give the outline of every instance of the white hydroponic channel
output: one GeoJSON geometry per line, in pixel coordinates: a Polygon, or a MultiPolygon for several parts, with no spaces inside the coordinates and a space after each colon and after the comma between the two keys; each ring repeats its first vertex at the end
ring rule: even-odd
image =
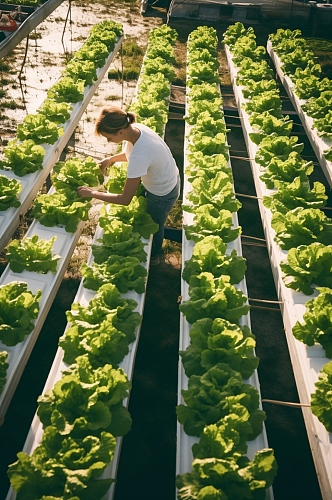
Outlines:
{"type": "Polygon", "coordinates": [[[319,162],[331,187],[332,185],[332,163],[325,158],[324,151],[331,148],[332,142],[329,138],[319,137],[317,129],[313,126],[314,121],[312,117],[308,116],[306,112],[303,111],[302,106],[308,101],[305,99],[300,99],[295,93],[295,85],[289,77],[285,75],[282,69],[283,64],[277,54],[274,52],[271,41],[267,41],[267,50],[275,66],[278,75],[299,117],[308,137],[319,162]]]}
{"type": "MultiPolygon", "coordinates": [[[[192,445],[199,442],[199,437],[190,436],[185,433],[182,425],[177,420],[177,447],[176,474],[183,474],[192,470],[191,464],[193,463],[192,445]]],[[[252,461],[256,452],[268,447],[266,430],[263,422],[263,432],[254,440],[247,442],[248,448],[247,455],[252,461]]],[[[179,350],[184,351],[190,344],[190,337],[189,333],[191,326],[186,319],[184,315],[180,311],[180,331],[179,350]]],[[[179,356],[178,381],[178,405],[185,404],[181,391],[188,389],[188,378],[185,373],[181,358],[179,356]]],[[[182,269],[184,268],[185,262],[191,258],[195,244],[192,240],[187,240],[184,229],[182,229],[182,269]]],[[[242,250],[240,236],[237,239],[227,244],[227,253],[229,256],[234,248],[238,255],[242,256],[242,250]]],[[[189,164],[187,157],[188,151],[188,137],[191,127],[186,121],[185,126],[184,161],[184,172],[189,164]]],[[[243,380],[257,389],[261,400],[260,388],[257,370],[254,373],[248,380],[243,380]]],[[[181,278],[181,292],[182,300],[186,301],[190,299],[189,292],[189,284],[181,278]]],[[[183,225],[192,225],[194,214],[184,211],[183,216],[183,225]]],[[[192,187],[188,180],[186,175],[184,175],[183,197],[185,201],[187,195],[192,187]]],[[[251,331],[250,314],[241,317],[239,321],[240,326],[248,326],[251,331]]],[[[239,284],[235,286],[248,296],[245,277],[239,284]]],[[[266,490],[266,500],[274,500],[272,487],[266,490]]],[[[239,227],[237,212],[233,212],[233,228],[239,227]]],[[[188,89],[187,87],[186,108],[188,110],[188,89]]],[[[228,159],[228,167],[231,167],[231,163],[228,159]]],[[[261,401],[258,408],[262,409],[261,401]]]]}
{"type": "MultiPolygon", "coordinates": [[[[69,365],[63,362],[63,350],[59,346],[42,394],[53,388],[55,383],[61,379],[62,372],[67,369],[69,365]]],[[[40,445],[43,434],[43,427],[36,413],[35,415],[22,451],[30,456],[36,447],[40,445]]],[[[129,345],[129,352],[118,366],[127,374],[128,380],[132,380],[135,360],[139,339],[141,324],[136,327],[135,334],[136,340],[129,345]]],[[[110,478],[116,478],[120,455],[123,436],[116,437],[116,447],[113,459],[99,479],[110,478]]],[[[77,293],[73,302],[76,302],[85,307],[96,294],[96,292],[84,288],[82,279],[77,293]]],[[[121,297],[136,300],[137,306],[134,311],[143,316],[144,307],[148,274],[144,293],[139,294],[132,290],[125,294],[121,294],[121,297]]],[[[147,262],[140,264],[144,266],[148,273],[149,269],[153,235],[148,239],[141,238],[142,242],[145,243],[145,251],[147,254],[147,262]]],[[[112,500],[114,496],[115,486],[114,482],[107,493],[102,500],[112,500]]],[[[102,228],[98,225],[94,237],[93,244],[104,235],[102,228]]],[[[16,492],[10,487],[7,495],[6,500],[16,500],[16,492]]],[[[144,64],[144,59],[136,89],[136,93],[133,102],[137,101],[137,88],[140,82],[144,64]]],[[[91,251],[87,263],[90,267],[94,260],[94,258],[91,251]]],[[[130,393],[129,396],[124,400],[123,405],[128,409],[130,393]]],[[[166,124],[164,124],[163,138],[165,134],[166,124]]],[[[70,323],[68,323],[65,332],[70,327],[70,323]]]]}
{"type": "Polygon", "coordinates": [[[42,170],[20,177],[15,175],[13,171],[4,171],[0,170],[0,175],[5,175],[9,178],[18,180],[22,185],[22,189],[19,194],[19,198],[21,205],[17,208],[11,207],[5,211],[0,211],[0,251],[3,250],[19,223],[20,216],[24,214],[31,204],[37,193],[49,174],[54,165],[58,160],[62,151],[67,144],[86,108],[119,49],[123,40],[123,36],[119,39],[114,49],[107,58],[103,67],[97,69],[97,79],[92,86],[86,86],[84,90],[84,100],[70,105],[74,108],[71,112],[70,119],[65,122],[64,126],[64,133],[53,145],[45,144],[40,145],[45,149],[45,153],[42,170]]]}
{"type": "MultiPolygon", "coordinates": [[[[300,400],[302,404],[310,404],[311,395],[316,389],[314,385],[317,381],[319,373],[325,364],[331,361],[325,355],[323,347],[319,344],[310,347],[299,341],[292,335],[292,329],[297,321],[302,322],[305,311],[305,303],[309,300],[318,296],[318,292],[315,289],[313,295],[309,296],[286,287],[282,279],[283,274],[280,268],[280,262],[286,260],[288,251],[282,250],[274,240],[275,232],[271,226],[272,212],[262,204],[262,196],[270,196],[275,190],[267,190],[265,184],[260,179],[260,167],[255,161],[255,155],[258,148],[251,140],[249,136],[252,130],[247,113],[243,109],[243,105],[248,101],[243,96],[241,87],[236,84],[237,67],[233,64],[231,52],[226,45],[226,55],[236,100],[249,156],[257,194],[259,207],[276,287],[279,299],[282,303],[281,308],[286,335],[300,400]]],[[[324,500],[332,498],[332,436],[312,413],[309,407],[303,407],[302,409],[311,448],[324,500]]]]}
{"type": "MultiPolygon", "coordinates": [[[[39,304],[39,311],[38,318],[32,322],[35,326],[33,331],[21,342],[14,346],[7,346],[0,341],[0,352],[7,351],[8,355],[7,361],[9,365],[6,377],[6,383],[0,396],[0,423],[2,422],[35,343],[51,306],[84,226],[84,222],[80,222],[76,233],[67,233],[64,227],[56,226],[50,228],[43,225],[34,219],[25,237],[36,235],[41,239],[50,239],[54,236],[58,236],[53,245],[53,252],[61,256],[57,266],[57,272],[53,274],[50,270],[47,274],[25,271],[16,274],[7,266],[0,279],[0,287],[14,281],[26,282],[28,290],[35,294],[39,288],[43,294],[39,304]]],[[[70,118],[65,125],[65,132],[53,146],[48,146],[48,152],[52,151],[44,162],[44,167],[42,171],[27,175],[22,178],[15,176],[12,171],[7,173],[8,177],[20,179],[23,185],[25,178],[25,200],[29,199],[29,205],[37,192],[41,182],[43,182],[59,156],[61,151],[65,146],[72,132],[75,128],[85,109],[115,56],[124,38],[120,37],[113,51],[106,60],[104,67],[97,70],[98,79],[93,86],[86,86],[84,94],[84,100],[73,105],[73,110],[70,118]],[[60,141],[61,145],[54,148],[60,141]],[[65,140],[61,141],[64,136],[65,140]]],[[[14,220],[20,216],[16,213],[21,207],[17,209],[11,208],[5,212],[0,211],[0,230],[2,221],[8,222],[6,227],[14,231],[15,227],[14,220]],[[1,218],[2,212],[5,219],[1,218]],[[11,215],[6,213],[11,211],[11,215]]],[[[47,194],[51,195],[56,191],[52,187],[47,194]]],[[[2,241],[4,247],[6,242],[2,241]]],[[[8,238],[12,235],[8,233],[8,238]]]]}

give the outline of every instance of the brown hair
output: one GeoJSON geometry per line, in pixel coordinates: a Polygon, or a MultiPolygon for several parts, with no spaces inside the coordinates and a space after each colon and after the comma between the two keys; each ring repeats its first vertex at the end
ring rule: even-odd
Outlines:
{"type": "Polygon", "coordinates": [[[105,133],[114,134],[120,130],[129,127],[129,125],[136,122],[136,118],[135,114],[131,112],[127,113],[120,108],[116,106],[107,106],[102,109],[100,114],[96,121],[95,126],[95,135],[102,135],[105,133]]]}

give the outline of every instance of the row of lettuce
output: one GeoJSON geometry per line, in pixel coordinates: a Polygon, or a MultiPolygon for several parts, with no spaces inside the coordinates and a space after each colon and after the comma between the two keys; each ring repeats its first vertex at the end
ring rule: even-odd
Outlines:
{"type": "MultiPolygon", "coordinates": [[[[71,105],[84,100],[84,91],[86,87],[92,85],[97,79],[97,69],[103,67],[107,58],[114,48],[118,40],[123,34],[122,24],[106,20],[92,27],[89,37],[79,50],[75,52],[74,58],[69,61],[62,73],[62,77],[49,89],[47,98],[36,114],[28,114],[17,128],[17,139],[11,141],[4,151],[4,155],[0,162],[0,169],[13,172],[19,178],[43,169],[43,163],[45,155],[45,149],[41,144],[53,145],[65,131],[63,126],[69,120],[73,109],[71,105]]],[[[0,211],[4,211],[11,207],[20,207],[20,201],[18,196],[22,189],[22,183],[17,179],[12,179],[4,175],[0,175],[0,211]]],[[[69,208],[75,201],[70,195],[67,199],[67,193],[63,191],[55,196],[55,205],[58,196],[69,208]]]]}
{"type": "Polygon", "coordinates": [[[254,354],[255,339],[248,326],[240,326],[240,318],[248,313],[247,297],[233,285],[243,281],[246,268],[245,260],[233,250],[229,256],[226,252],[228,243],[233,241],[239,236],[241,228],[233,228],[232,212],[236,212],[242,205],[235,199],[232,172],[228,163],[229,155],[219,87],[216,32],[213,28],[201,27],[191,33],[188,40],[187,97],[188,106],[186,120],[190,127],[187,158],[186,176],[191,186],[184,209],[194,215],[192,225],[184,226],[186,239],[195,241],[192,257],[185,262],[182,277],[189,285],[189,300],[182,302],[179,308],[191,326],[190,333],[191,343],[185,351],[180,352],[185,372],[188,377],[188,389],[181,392],[185,403],[177,406],[177,417],[187,435],[200,437],[199,442],[192,447],[194,458],[191,472],[177,476],[178,498],[182,500],[220,498],[236,499],[265,497],[265,491],[272,483],[276,473],[277,465],[271,448],[258,451],[251,462],[247,457],[247,442],[261,434],[265,413],[259,409],[259,394],[256,388],[242,382],[251,376],[258,365],[259,360],[254,354]]]}
{"type": "MultiPolygon", "coordinates": [[[[146,211],[147,203],[144,197],[135,196],[128,206],[110,205],[106,208],[102,208],[99,223],[103,230],[102,238],[92,245],[93,265],[82,265],[83,286],[97,292],[85,307],[76,302],[66,314],[71,326],[59,340],[59,346],[64,350],[63,361],[69,365],[53,388],[37,399],[39,404],[37,413],[44,430],[41,443],[30,456],[24,453],[18,453],[18,461],[10,466],[8,474],[17,499],[28,499],[35,500],[44,498],[77,500],[100,499],[106,494],[114,479],[99,477],[113,458],[116,445],[116,437],[125,435],[131,429],[131,417],[123,402],[132,386],[123,370],[118,366],[127,354],[141,320],[140,314],[134,311],[138,305],[135,300],[121,297],[121,293],[134,289],[139,295],[145,291],[146,269],[142,264],[148,260],[143,239],[149,238],[158,228],[146,211]]],[[[154,58],[153,48],[155,44],[170,52],[176,38],[176,32],[165,25],[152,31],[138,90],[138,103],[149,92],[152,106],[161,101],[165,105],[164,89],[167,82],[169,92],[170,80],[156,70],[154,81],[163,83],[150,93],[147,83],[153,74],[145,71],[147,61],[154,58]]],[[[111,177],[116,168],[111,167],[108,188],[121,191],[125,181],[124,168],[119,168],[116,178],[111,177]]],[[[159,112],[156,105],[155,118],[158,122],[159,112]]]]}
{"type": "MultiPolygon", "coordinates": [[[[113,50],[119,37],[123,35],[122,25],[111,21],[105,21],[93,27],[87,40],[67,65],[62,77],[48,92],[48,97],[36,115],[26,115],[23,123],[18,125],[17,138],[4,149],[4,156],[0,163],[0,169],[13,172],[19,178],[43,169],[45,150],[40,144],[54,144],[63,132],[62,124],[69,120],[72,107],[69,103],[74,103],[83,100],[84,88],[97,80],[97,69],[105,64],[105,60],[113,50]]],[[[66,232],[76,232],[79,221],[88,219],[88,212],[91,205],[88,200],[78,197],[76,190],[79,185],[97,186],[102,179],[98,165],[90,158],[83,161],[73,158],[64,164],[59,162],[54,168],[52,181],[57,193],[38,196],[31,214],[44,225],[50,227],[60,224],[65,226],[66,232]]],[[[0,341],[7,346],[14,346],[24,340],[32,331],[39,312],[39,302],[42,295],[41,291],[34,295],[28,289],[27,283],[13,282],[0,288],[0,302],[2,312],[0,316],[0,341]]],[[[31,272],[47,273],[49,270],[55,274],[58,260],[62,257],[53,254],[52,247],[56,237],[48,241],[39,239],[36,234],[31,238],[25,238],[20,242],[14,239],[9,245],[7,255],[11,270],[19,273],[26,269],[31,272]]],[[[20,206],[18,195],[22,189],[21,181],[0,174],[0,211],[5,211],[12,207],[16,208],[20,206]]],[[[0,357],[0,394],[5,386],[6,379],[8,352],[3,350],[0,357]]]]}
{"type": "MultiPolygon", "coordinates": [[[[295,338],[311,346],[316,342],[321,344],[325,350],[327,357],[332,357],[332,246],[330,245],[332,232],[332,220],[328,218],[320,208],[324,207],[327,199],[324,186],[316,181],[311,190],[308,176],[313,170],[313,164],[302,159],[303,144],[299,144],[297,136],[291,136],[292,124],[288,116],[283,117],[281,110],[282,106],[273,73],[264,57],[265,47],[257,47],[254,33],[252,28],[245,29],[241,23],[236,23],[226,31],[224,41],[232,53],[232,59],[238,70],[236,83],[241,86],[243,94],[247,101],[243,107],[248,115],[253,132],[249,134],[251,139],[258,147],[255,160],[260,166],[263,173],[260,177],[267,187],[275,191],[269,196],[264,196],[262,204],[272,212],[271,225],[275,232],[275,241],[284,250],[288,250],[287,260],[280,263],[285,286],[311,296],[316,288],[319,293],[318,297],[307,302],[303,323],[297,322],[293,328],[295,338]]],[[[332,422],[329,399],[329,392],[332,387],[332,363],[328,363],[323,369],[316,384],[317,389],[311,400],[311,409],[328,430],[332,431],[332,422]]]]}
{"type": "MultiPolygon", "coordinates": [[[[332,81],[328,78],[321,78],[322,69],[310,47],[306,39],[301,37],[301,31],[297,29],[293,31],[289,29],[278,29],[276,34],[270,35],[269,40],[270,40],[274,51],[279,57],[282,63],[282,70],[290,79],[294,85],[294,90],[297,96],[306,101],[301,106],[304,112],[309,116],[313,118],[313,126],[317,131],[318,136],[332,140],[332,81]]],[[[324,156],[328,161],[332,161],[332,147],[324,152],[324,156]]]]}

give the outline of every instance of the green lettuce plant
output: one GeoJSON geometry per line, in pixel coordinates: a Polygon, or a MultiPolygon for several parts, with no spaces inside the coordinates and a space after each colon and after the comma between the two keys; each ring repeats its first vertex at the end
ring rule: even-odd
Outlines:
{"type": "Polygon", "coordinates": [[[33,331],[35,325],[33,321],[37,319],[39,311],[39,302],[42,296],[41,289],[34,294],[28,290],[27,283],[15,281],[0,287],[0,339],[6,346],[13,346],[22,341],[33,331]]]}
{"type": "Polygon", "coordinates": [[[32,238],[25,237],[22,241],[12,240],[8,247],[8,250],[6,256],[11,270],[19,273],[25,270],[32,272],[43,273],[50,271],[54,274],[56,272],[58,260],[61,259],[61,255],[57,255],[52,252],[53,243],[58,238],[55,236],[49,240],[39,239],[38,235],[34,235],[32,238]]]}
{"type": "Polygon", "coordinates": [[[277,472],[277,464],[272,449],[265,449],[257,452],[252,462],[247,457],[243,457],[236,459],[227,459],[209,458],[201,460],[197,459],[192,463],[193,468],[192,472],[187,473],[177,476],[176,483],[178,490],[178,500],[207,500],[218,499],[239,500],[239,498],[264,498],[267,490],[272,484],[277,472]]]}
{"type": "Polygon", "coordinates": [[[179,405],[176,410],[179,422],[184,426],[184,430],[188,435],[199,436],[206,425],[214,424],[227,415],[232,412],[232,407],[239,404],[243,406],[249,411],[250,415],[248,420],[252,427],[252,435],[248,436],[248,439],[253,439],[259,435],[262,431],[262,426],[263,422],[266,418],[265,412],[258,409],[259,405],[259,395],[257,389],[250,385],[244,384],[240,373],[230,368],[229,364],[223,363],[218,363],[201,376],[197,375],[193,375],[189,378],[188,385],[188,389],[181,391],[184,401],[186,405],[179,405]]]}
{"type": "Polygon", "coordinates": [[[125,257],[136,257],[141,262],[146,262],[146,253],[144,249],[145,243],[142,242],[139,232],[134,232],[132,226],[116,219],[102,220],[104,232],[102,238],[97,240],[98,244],[92,245],[92,251],[96,264],[101,264],[107,260],[111,255],[115,255],[125,257]]]}
{"type": "Polygon", "coordinates": [[[147,212],[147,201],[143,196],[138,197],[134,196],[131,202],[128,206],[120,205],[110,205],[108,213],[105,208],[101,207],[101,216],[99,220],[99,223],[103,229],[109,224],[112,218],[122,221],[123,223],[131,225],[134,233],[139,233],[142,237],[146,239],[150,238],[150,235],[156,233],[159,226],[155,223],[147,212]]]}
{"type": "Polygon", "coordinates": [[[112,459],[114,455],[116,444],[116,440],[110,433],[102,432],[99,437],[89,435],[82,437],[64,438],[55,426],[49,426],[44,431],[41,444],[33,452],[31,456],[24,453],[18,453],[18,460],[9,466],[8,474],[13,488],[17,495],[18,499],[23,498],[27,500],[46,499],[62,499],[66,497],[71,499],[86,498],[100,499],[106,494],[114,480],[110,478],[101,479],[100,476],[112,459]]]}
{"type": "Polygon", "coordinates": [[[90,266],[84,263],[81,268],[81,272],[84,279],[83,284],[85,288],[91,289],[97,291],[103,284],[111,283],[115,285],[121,293],[126,293],[130,290],[134,290],[141,295],[145,290],[145,284],[147,273],[146,269],[141,265],[139,260],[135,257],[123,257],[115,255],[111,255],[106,261],[101,264],[94,263],[90,266]]]}
{"type": "Polygon", "coordinates": [[[320,243],[313,243],[307,246],[303,245],[289,250],[286,261],[280,264],[281,269],[285,275],[284,280],[287,287],[292,289],[301,291],[307,295],[311,295],[315,292],[311,285],[326,287],[332,287],[332,245],[326,246],[320,243]]]}
{"type": "Polygon", "coordinates": [[[293,334],[296,339],[310,346],[313,346],[315,342],[321,344],[325,350],[327,358],[332,358],[332,289],[324,287],[318,287],[317,289],[319,293],[318,297],[306,302],[306,311],[303,316],[303,321],[301,324],[298,320],[293,328],[293,334]]]}
{"type": "Polygon", "coordinates": [[[283,161],[280,157],[275,157],[270,160],[267,167],[261,169],[264,173],[260,176],[261,180],[265,183],[268,189],[272,189],[277,186],[281,186],[284,184],[292,183],[296,178],[300,178],[301,182],[306,183],[309,181],[307,176],[312,173],[314,168],[312,162],[305,162],[297,152],[293,151],[289,155],[287,159],[283,161]]]}
{"type": "Polygon", "coordinates": [[[331,400],[330,396],[332,388],[332,362],[328,362],[323,368],[319,374],[318,382],[315,382],[316,390],[311,396],[311,411],[319,420],[325,427],[328,432],[332,432],[332,420],[331,416],[332,412],[331,400]]]}
{"type": "Polygon", "coordinates": [[[239,318],[249,312],[249,305],[245,305],[248,300],[241,290],[236,289],[230,282],[230,276],[223,276],[216,278],[210,272],[204,272],[197,276],[192,276],[189,281],[189,292],[190,300],[182,302],[179,308],[190,324],[192,324],[198,320],[204,318],[223,318],[234,323],[238,323],[239,318]]]}
{"type": "Polygon", "coordinates": [[[6,383],[7,370],[9,366],[7,362],[8,355],[7,351],[4,351],[0,352],[0,395],[6,383]]]}
{"type": "Polygon", "coordinates": [[[50,99],[46,99],[43,104],[39,109],[38,112],[43,115],[49,120],[57,124],[63,124],[70,119],[70,115],[73,108],[69,104],[65,102],[58,102],[54,100],[50,99]]]}
{"type": "Polygon", "coordinates": [[[76,193],[78,186],[85,186],[96,187],[104,180],[100,170],[100,166],[90,157],[87,157],[83,160],[76,158],[70,158],[64,163],[59,161],[53,168],[53,174],[51,177],[53,185],[57,191],[68,188],[74,193],[76,193]]]}
{"type": "Polygon", "coordinates": [[[79,60],[74,58],[67,63],[65,70],[61,73],[65,77],[69,77],[75,82],[79,81],[83,81],[85,86],[89,85],[93,85],[93,82],[97,80],[97,74],[94,62],[87,60],[79,60]]]}
{"type": "Polygon", "coordinates": [[[22,189],[22,185],[19,180],[14,179],[10,179],[6,176],[0,175],[0,211],[5,211],[11,207],[17,208],[21,204],[19,200],[18,195],[22,189]]]}
{"type": "Polygon", "coordinates": [[[48,227],[52,227],[56,225],[64,225],[66,231],[72,233],[77,230],[79,222],[88,220],[88,213],[91,206],[87,198],[84,200],[74,192],[67,188],[50,195],[48,194],[41,195],[35,199],[32,215],[42,224],[48,227]]]}
{"type": "Polygon", "coordinates": [[[33,140],[35,144],[54,144],[58,139],[64,132],[63,128],[58,128],[57,124],[52,122],[44,115],[40,113],[35,114],[30,114],[25,117],[22,123],[18,124],[17,131],[17,136],[20,141],[30,140],[29,139],[33,140]]]}
{"type": "Polygon", "coordinates": [[[310,190],[309,181],[303,182],[303,177],[297,177],[292,183],[288,184],[275,182],[275,184],[278,188],[277,192],[270,196],[263,196],[263,202],[264,206],[272,211],[272,213],[279,212],[284,214],[296,208],[301,207],[307,209],[314,209],[322,207],[325,205],[327,198],[324,185],[318,182],[314,182],[313,189],[310,190]]]}
{"type": "Polygon", "coordinates": [[[183,225],[183,226],[187,240],[192,240],[196,243],[200,241],[207,236],[213,235],[219,237],[225,244],[235,240],[241,233],[241,227],[233,228],[233,220],[232,213],[227,210],[218,210],[212,205],[206,204],[197,207],[194,215],[193,224],[189,225],[183,225]]]}
{"type": "Polygon", "coordinates": [[[74,438],[89,435],[100,437],[102,432],[108,432],[115,436],[125,435],[131,429],[131,419],[128,411],[123,405],[123,400],[128,396],[128,392],[131,388],[131,384],[123,370],[119,368],[115,369],[109,363],[99,368],[93,369],[90,364],[87,355],[77,357],[75,364],[71,365],[69,369],[64,371],[61,379],[55,383],[54,387],[38,398],[38,408],[37,412],[44,429],[51,425],[55,427],[61,435],[74,438]]]}
{"type": "Polygon", "coordinates": [[[295,248],[301,245],[308,245],[312,243],[317,242],[327,245],[332,241],[332,219],[327,218],[322,210],[309,208],[309,209],[298,207],[284,214],[279,212],[275,212],[272,217],[271,226],[275,230],[276,234],[275,240],[283,250],[288,250],[291,248],[295,248]]]}
{"type": "Polygon", "coordinates": [[[85,82],[82,80],[75,80],[68,76],[63,76],[49,89],[48,94],[48,98],[52,99],[59,103],[65,102],[66,103],[75,103],[84,100],[84,92],[85,82]]]}
{"type": "Polygon", "coordinates": [[[248,379],[253,373],[258,366],[259,360],[254,354],[253,350],[256,344],[254,335],[251,334],[250,329],[246,326],[241,327],[226,320],[221,318],[212,319],[210,318],[204,318],[195,322],[190,329],[190,334],[191,342],[185,351],[180,351],[185,372],[188,377],[192,375],[202,375],[208,370],[219,363],[226,363],[234,370],[240,373],[244,379],[248,379]]]}
{"type": "Polygon", "coordinates": [[[43,160],[45,155],[45,151],[43,147],[39,145],[36,145],[34,141],[30,139],[19,143],[17,139],[15,139],[9,143],[9,144],[4,150],[4,154],[6,158],[6,161],[0,161],[0,168],[6,170],[11,170],[18,176],[23,176],[34,172],[43,168],[43,160]]]}
{"type": "Polygon", "coordinates": [[[87,353],[90,365],[95,368],[110,363],[114,365],[119,364],[128,353],[128,347],[135,339],[135,331],[141,320],[140,314],[134,311],[137,306],[137,302],[131,299],[123,299],[115,285],[109,284],[101,286],[95,296],[86,307],[73,303],[71,311],[67,311],[67,317],[72,325],[60,339],[59,344],[64,351],[64,361],[69,364],[74,363],[77,357],[87,353]]]}
{"type": "Polygon", "coordinates": [[[246,261],[242,256],[238,256],[236,250],[232,250],[230,255],[226,255],[227,245],[217,236],[210,235],[205,237],[196,244],[193,250],[192,257],[184,263],[185,264],[182,275],[183,279],[189,283],[191,278],[199,275],[202,273],[211,273],[216,278],[225,275],[230,276],[230,284],[239,283],[244,278],[244,274],[246,270],[246,261]]]}

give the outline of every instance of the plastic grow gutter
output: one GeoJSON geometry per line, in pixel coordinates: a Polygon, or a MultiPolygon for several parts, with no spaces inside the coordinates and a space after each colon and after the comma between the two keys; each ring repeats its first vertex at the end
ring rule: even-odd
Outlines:
{"type": "MultiPolygon", "coordinates": [[[[3,421],[9,405],[33,348],[56,294],[85,223],[80,221],[76,233],[67,233],[63,227],[56,226],[49,228],[34,220],[25,237],[31,237],[36,234],[42,239],[51,239],[55,234],[57,238],[53,245],[53,251],[61,256],[55,273],[40,274],[35,272],[24,271],[20,273],[13,273],[8,265],[0,279],[0,287],[14,281],[27,282],[28,290],[35,294],[39,288],[43,294],[39,304],[39,311],[38,318],[34,320],[35,328],[23,341],[14,346],[7,346],[0,341],[0,351],[7,351],[8,355],[7,361],[9,365],[7,370],[6,383],[0,395],[0,426],[3,421]]],[[[107,60],[104,67],[98,69],[98,79],[92,87],[85,87],[85,99],[77,106],[75,105],[70,119],[64,126],[68,128],[64,135],[69,134],[69,130],[73,130],[110,64],[122,41],[122,37],[107,60]],[[73,117],[75,106],[77,111],[73,117]]],[[[52,161],[58,153],[53,151],[52,159],[43,170],[51,170],[56,160],[52,161]]],[[[24,177],[36,179],[41,174],[37,172],[24,177]]],[[[52,188],[48,191],[49,195],[54,193],[56,189],[52,188]]],[[[8,176],[13,173],[9,171],[8,176]]],[[[67,144],[64,143],[62,149],[67,144]]]]}
{"type": "Polygon", "coordinates": [[[0,59],[7,55],[11,51],[25,38],[42,22],[64,1],[62,0],[48,0],[47,2],[40,6],[32,13],[21,23],[16,31],[12,33],[4,40],[0,44],[0,59]]]}
{"type": "Polygon", "coordinates": [[[18,196],[21,204],[18,208],[10,207],[8,210],[0,212],[0,252],[3,250],[19,223],[20,217],[24,214],[31,204],[41,186],[47,177],[54,165],[58,160],[62,151],[67,144],[78,123],[91,99],[114,58],[121,45],[123,40],[123,36],[118,40],[114,49],[107,58],[103,67],[97,69],[97,79],[92,86],[86,86],[84,90],[84,96],[83,100],[72,105],[73,109],[71,113],[70,119],[65,122],[64,127],[64,134],[60,137],[54,145],[42,144],[45,150],[45,154],[42,170],[20,177],[15,175],[13,171],[0,171],[0,175],[5,175],[9,178],[18,180],[22,185],[22,189],[18,196]]]}
{"type": "MultiPolygon", "coordinates": [[[[140,238],[146,244],[145,249],[147,256],[147,263],[141,263],[147,271],[147,275],[145,289],[145,293],[139,294],[132,290],[125,294],[121,294],[121,297],[135,300],[138,304],[134,311],[143,316],[143,314],[150,262],[153,237],[152,234],[149,239],[140,238]]],[[[34,417],[26,440],[22,451],[30,456],[36,447],[40,445],[43,434],[43,427],[36,413],[34,417]]],[[[68,364],[64,363],[63,358],[64,352],[59,346],[42,394],[49,390],[51,390],[56,382],[61,379],[61,373],[68,368],[68,364]]],[[[134,366],[141,328],[141,324],[136,327],[135,333],[136,339],[129,346],[129,352],[118,366],[123,369],[127,376],[130,382],[133,376],[134,366]]],[[[116,437],[116,447],[113,459],[100,477],[100,479],[109,478],[116,478],[121,450],[123,436],[116,437]]],[[[85,307],[96,294],[96,292],[84,288],[82,279],[74,301],[85,307]]],[[[113,482],[107,494],[101,500],[113,500],[115,489],[115,482],[113,482]]],[[[98,225],[94,237],[93,244],[103,236],[103,229],[98,225]]],[[[7,495],[6,500],[16,500],[16,492],[10,487],[7,495]]],[[[136,89],[136,93],[133,102],[137,99],[137,89],[141,80],[141,76],[144,64],[144,59],[136,89]]],[[[94,258],[91,251],[87,263],[90,267],[94,260],[94,258]]],[[[128,409],[130,393],[122,404],[128,409]]],[[[166,125],[164,123],[163,138],[165,134],[166,125]]],[[[70,327],[70,323],[68,323],[65,331],[70,327]]]]}
{"type": "Polygon", "coordinates": [[[299,117],[310,142],[330,186],[332,187],[332,163],[325,158],[324,154],[324,150],[330,149],[332,145],[332,140],[327,138],[320,137],[316,129],[313,124],[314,120],[303,111],[302,106],[308,101],[300,98],[296,95],[294,90],[295,86],[289,76],[285,75],[282,69],[283,64],[277,54],[274,52],[271,41],[267,41],[267,51],[273,62],[280,80],[284,87],[299,117]]]}
{"type": "MultiPolygon", "coordinates": [[[[26,237],[31,237],[36,234],[41,239],[51,239],[56,234],[57,238],[53,245],[53,252],[62,256],[58,263],[57,270],[54,274],[50,271],[46,274],[42,274],[35,272],[30,272],[26,270],[20,273],[12,272],[8,264],[2,275],[0,281],[0,286],[6,285],[14,281],[27,283],[28,290],[35,294],[39,288],[42,292],[42,297],[39,303],[39,311],[38,318],[32,322],[35,324],[34,329],[23,341],[13,346],[7,346],[0,341],[0,352],[7,351],[8,355],[7,362],[9,366],[7,370],[6,381],[5,385],[0,395],[0,425],[2,424],[7,410],[39,334],[54,299],[80,235],[84,226],[84,221],[80,222],[76,233],[69,233],[65,231],[64,227],[55,226],[50,228],[42,225],[35,219],[27,232],[26,237]]],[[[53,194],[54,190],[52,187],[48,194],[53,194]]]]}
{"type": "MultiPolygon", "coordinates": [[[[183,474],[191,471],[194,458],[192,452],[192,445],[199,442],[199,437],[190,436],[185,433],[182,425],[177,420],[177,445],[176,468],[176,474],[183,474]]],[[[252,461],[256,452],[268,447],[268,442],[264,422],[263,425],[263,432],[254,440],[247,442],[248,448],[247,455],[252,461]]],[[[180,312],[180,329],[179,350],[184,351],[190,344],[190,337],[189,333],[191,326],[186,319],[182,312],[180,312]]],[[[177,405],[185,404],[181,390],[188,390],[188,378],[185,373],[181,358],[179,356],[178,377],[178,398],[177,405]]],[[[182,229],[182,269],[184,268],[185,262],[191,258],[195,244],[192,240],[187,240],[184,229],[182,229]]],[[[184,159],[184,172],[188,166],[188,135],[191,127],[186,121],[185,126],[184,159]]],[[[254,373],[248,380],[243,380],[257,389],[259,394],[260,402],[259,408],[262,409],[261,400],[260,387],[257,369],[254,373]]],[[[231,254],[232,250],[235,249],[238,255],[242,256],[241,240],[239,236],[236,240],[227,244],[227,254],[231,254]]],[[[181,278],[181,291],[182,301],[186,301],[190,299],[189,292],[189,284],[181,278]]],[[[192,225],[194,214],[183,211],[183,225],[192,225]]],[[[185,201],[186,196],[191,189],[191,186],[186,175],[184,175],[183,197],[185,201]]],[[[247,325],[251,331],[250,314],[241,317],[239,321],[240,326],[247,325]]],[[[245,277],[239,284],[235,286],[248,296],[245,277]]],[[[273,500],[274,498],[272,486],[266,490],[266,500],[273,500]]],[[[239,227],[237,212],[233,212],[233,228],[239,227]]],[[[188,107],[188,93],[186,96],[186,110],[188,107]]],[[[231,168],[231,163],[229,158],[227,167],[231,168]]]]}
{"type": "MultiPolygon", "coordinates": [[[[316,389],[314,385],[318,379],[318,375],[323,366],[330,361],[325,355],[324,349],[318,344],[310,347],[295,339],[291,331],[297,321],[302,321],[305,310],[305,303],[319,294],[315,290],[314,295],[308,296],[300,292],[294,291],[286,287],[282,279],[283,274],[280,268],[280,262],[287,258],[287,251],[281,249],[274,240],[275,233],[271,226],[272,212],[262,204],[262,196],[272,194],[276,190],[268,190],[259,177],[260,167],[254,160],[257,148],[248,135],[252,132],[247,113],[241,108],[247,101],[242,95],[241,87],[236,84],[237,69],[233,62],[229,47],[225,46],[227,60],[242,126],[243,132],[249,155],[258,201],[263,226],[274,279],[281,307],[287,342],[301,404],[310,404],[311,395],[316,389]]],[[[301,407],[307,431],[310,446],[323,499],[328,500],[332,499],[332,436],[312,413],[310,407],[301,407]]]]}

